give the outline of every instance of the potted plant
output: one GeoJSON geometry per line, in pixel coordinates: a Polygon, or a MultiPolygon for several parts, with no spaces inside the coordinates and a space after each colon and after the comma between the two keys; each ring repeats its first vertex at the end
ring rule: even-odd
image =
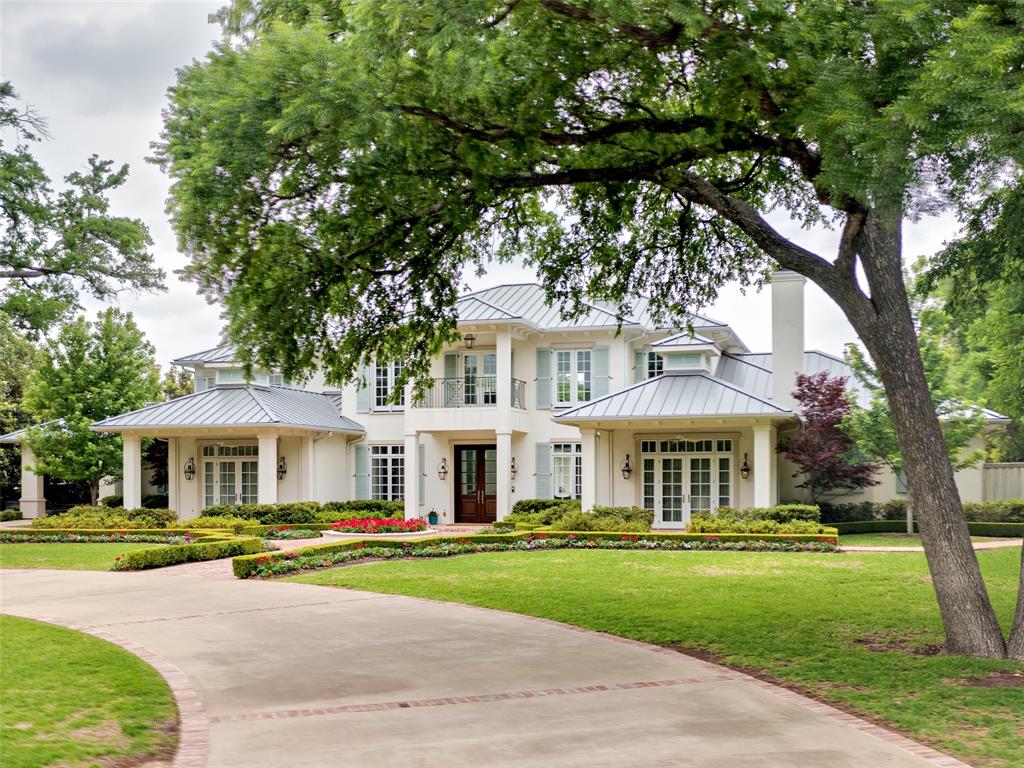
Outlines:
{"type": "Polygon", "coordinates": [[[438,524],[439,518],[438,514],[435,510],[431,510],[428,514],[428,523],[433,526],[438,524]]]}

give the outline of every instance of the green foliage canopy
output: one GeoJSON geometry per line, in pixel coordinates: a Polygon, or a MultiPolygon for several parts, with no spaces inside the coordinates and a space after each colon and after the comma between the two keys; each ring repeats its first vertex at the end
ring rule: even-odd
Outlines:
{"type": "Polygon", "coordinates": [[[83,480],[91,483],[95,502],[100,478],[120,475],[122,463],[122,445],[119,435],[94,432],[89,427],[99,420],[139,408],[160,397],[159,378],[152,347],[130,314],[111,308],[99,313],[96,320],[91,322],[82,317],[63,326],[57,336],[44,344],[25,391],[25,404],[39,425],[29,430],[27,441],[36,457],[34,471],[65,480],[83,480]]]}
{"type": "Polygon", "coordinates": [[[0,131],[15,133],[21,142],[9,149],[0,138],[0,310],[13,318],[18,327],[40,333],[66,318],[77,308],[81,291],[106,301],[125,288],[148,291],[163,290],[164,273],[155,266],[149,249],[153,241],[141,220],[111,215],[108,195],[127,181],[128,165],[115,168],[111,162],[90,156],[86,171],[75,171],[65,177],[66,189],[54,195],[49,177],[30,151],[30,143],[46,138],[45,122],[30,110],[19,111],[15,104],[17,96],[10,83],[0,81],[0,131]]]}

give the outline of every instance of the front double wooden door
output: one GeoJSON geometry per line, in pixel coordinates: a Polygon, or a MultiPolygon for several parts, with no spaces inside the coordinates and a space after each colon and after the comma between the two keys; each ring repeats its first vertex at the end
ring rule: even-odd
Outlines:
{"type": "Polygon", "coordinates": [[[455,445],[456,491],[456,508],[455,521],[462,523],[488,523],[496,521],[496,489],[497,453],[495,445],[455,445]]]}

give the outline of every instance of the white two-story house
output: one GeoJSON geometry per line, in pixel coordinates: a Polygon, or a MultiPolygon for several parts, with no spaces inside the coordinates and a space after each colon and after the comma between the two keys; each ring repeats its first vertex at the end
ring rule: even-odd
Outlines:
{"type": "MultiPolygon", "coordinates": [[[[653,323],[643,298],[635,301],[620,326],[613,310],[595,303],[582,317],[567,322],[537,284],[504,285],[464,295],[458,302],[459,342],[434,361],[429,388],[415,401],[407,390],[393,403],[397,365],[380,361],[364,370],[359,382],[335,391],[318,375],[299,385],[264,370],[247,382],[230,345],[200,352],[174,361],[194,371],[196,393],[96,423],[96,430],[121,433],[124,443],[123,493],[125,506],[138,506],[142,491],[141,440],[158,437],[169,441],[169,505],[185,520],[212,505],[310,500],[402,499],[408,517],[426,517],[432,511],[445,523],[484,523],[504,517],[517,500],[528,498],[579,498],[586,509],[597,505],[635,505],[653,509],[657,528],[684,528],[693,512],[727,506],[765,506],[801,496],[793,470],[775,451],[781,435],[800,426],[791,392],[798,372],[850,375],[842,359],[804,349],[803,276],[781,271],[772,278],[772,352],[751,353],[728,324],[695,314],[688,328],[662,328],[653,323]]],[[[964,500],[981,500],[981,469],[961,471],[958,478],[964,500]]],[[[846,500],[884,500],[900,493],[896,478],[846,500]]]]}

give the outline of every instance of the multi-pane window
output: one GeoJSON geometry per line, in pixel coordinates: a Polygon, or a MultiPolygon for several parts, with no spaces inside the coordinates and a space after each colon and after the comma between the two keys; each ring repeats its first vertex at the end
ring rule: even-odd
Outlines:
{"type": "Polygon", "coordinates": [[[404,496],[404,447],[401,443],[392,445],[376,445],[370,446],[370,466],[371,498],[377,500],[402,500],[404,496]]]}
{"type": "Polygon", "coordinates": [[[641,502],[644,508],[657,511],[656,521],[667,526],[684,523],[688,514],[711,511],[732,504],[733,439],[647,439],[640,442],[641,462],[641,502]]]}
{"type": "Polygon", "coordinates": [[[555,355],[555,398],[558,405],[567,405],[590,401],[592,394],[592,350],[556,350],[555,355]]]}
{"type": "Polygon", "coordinates": [[[240,369],[224,369],[217,372],[217,383],[220,384],[245,383],[245,379],[244,370],[240,369]]]}
{"type": "Polygon", "coordinates": [[[404,390],[399,392],[397,401],[393,403],[389,399],[396,386],[396,382],[402,370],[402,364],[375,364],[374,369],[373,385],[374,389],[374,411],[400,410],[404,409],[405,399],[404,390]]]}
{"type": "Polygon", "coordinates": [[[582,494],[582,443],[557,443],[552,445],[552,470],[554,485],[554,497],[559,498],[581,499],[582,494]]]}
{"type": "Polygon", "coordinates": [[[284,386],[285,384],[284,376],[281,374],[268,374],[268,384],[275,386],[284,386]]]}
{"type": "Polygon", "coordinates": [[[217,381],[216,376],[196,376],[195,392],[202,392],[212,388],[215,386],[217,381]]]}
{"type": "Polygon", "coordinates": [[[730,506],[731,500],[731,457],[719,457],[718,462],[718,507],[730,506]]]}
{"type": "Polygon", "coordinates": [[[663,356],[655,352],[647,352],[647,378],[652,378],[664,374],[664,360],[663,356]]]}

